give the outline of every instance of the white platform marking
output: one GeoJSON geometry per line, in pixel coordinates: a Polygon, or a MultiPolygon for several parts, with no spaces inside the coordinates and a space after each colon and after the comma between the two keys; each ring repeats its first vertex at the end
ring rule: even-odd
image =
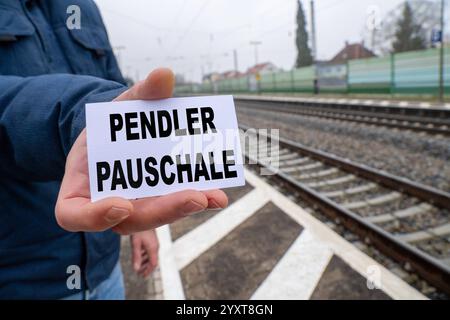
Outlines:
{"type": "Polygon", "coordinates": [[[366,278],[370,269],[374,266],[378,267],[380,272],[380,278],[383,291],[394,299],[427,299],[426,297],[371,258],[359,250],[325,225],[304,210],[288,198],[273,188],[251,172],[245,169],[246,180],[251,183],[254,187],[264,190],[267,195],[273,203],[287,214],[303,227],[305,231],[308,230],[324,243],[327,243],[331,250],[352,268],[366,278]]]}
{"type": "Polygon", "coordinates": [[[299,237],[294,242],[269,275],[253,295],[250,299],[271,299],[276,300],[289,299],[302,300],[309,299],[328,264],[333,254],[332,250],[324,243],[307,230],[303,230],[299,237]]]}
{"type": "Polygon", "coordinates": [[[266,204],[269,200],[267,196],[260,189],[254,189],[239,200],[226,209],[217,214],[190,232],[181,237],[174,242],[173,247],[177,267],[181,270],[200,255],[211,247],[266,204]]]}
{"type": "Polygon", "coordinates": [[[175,263],[174,255],[172,249],[172,244],[169,226],[166,225],[156,229],[160,245],[159,254],[159,261],[163,291],[163,295],[164,299],[179,300],[185,300],[184,292],[178,269],[175,263]]]}
{"type": "MultiPolygon", "coordinates": [[[[336,254],[352,268],[366,278],[370,269],[375,266],[378,268],[383,292],[395,299],[427,299],[423,295],[375,261],[366,255],[275,189],[251,172],[245,169],[246,179],[255,189],[224,210],[202,224],[173,243],[171,242],[169,226],[165,226],[157,229],[160,245],[160,267],[165,299],[185,299],[179,271],[220,240],[241,223],[270,201],[298,223],[304,227],[301,235],[288,250],[259,288],[255,291],[254,297],[270,295],[266,288],[277,282],[272,279],[280,278],[284,274],[278,285],[283,285],[291,296],[308,298],[313,291],[313,282],[317,283],[326,267],[325,260],[329,260],[327,252],[336,254]],[[301,279],[306,282],[299,282],[293,278],[300,270],[306,276],[301,279]],[[295,266],[295,272],[279,272],[295,266]],[[317,272],[313,274],[312,265],[316,264],[317,272]],[[307,262],[298,263],[300,259],[307,262]],[[306,254],[306,250],[312,251],[306,254]]],[[[282,291],[279,287],[272,290],[282,291]]]]}

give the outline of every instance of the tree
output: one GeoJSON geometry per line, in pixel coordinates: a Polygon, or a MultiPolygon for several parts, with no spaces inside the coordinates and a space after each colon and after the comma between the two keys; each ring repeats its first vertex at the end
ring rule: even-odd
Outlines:
{"type": "Polygon", "coordinates": [[[393,45],[393,51],[397,53],[400,52],[425,49],[426,47],[425,41],[422,30],[420,25],[415,22],[413,14],[411,7],[406,1],[403,12],[403,16],[399,19],[395,35],[395,39],[393,45]]]}
{"type": "MultiPolygon", "coordinates": [[[[393,50],[393,44],[396,39],[396,33],[400,18],[402,18],[405,5],[403,2],[392,9],[383,16],[376,16],[381,12],[374,12],[368,16],[368,20],[362,33],[362,37],[365,41],[365,43],[373,43],[372,51],[373,51],[378,55],[385,55],[391,53],[393,50]],[[380,23],[376,29],[374,30],[368,27],[370,21],[378,21],[378,18],[380,23]]],[[[414,23],[421,26],[421,33],[424,35],[425,45],[428,49],[432,44],[431,37],[427,37],[426,35],[431,35],[433,30],[440,29],[440,1],[407,0],[412,12],[414,12],[414,23]]]]}
{"type": "Polygon", "coordinates": [[[301,2],[301,0],[299,0],[298,3],[297,19],[297,23],[296,44],[298,52],[296,62],[296,67],[302,67],[311,65],[313,62],[311,51],[308,45],[308,34],[306,30],[306,25],[305,16],[301,2]]]}

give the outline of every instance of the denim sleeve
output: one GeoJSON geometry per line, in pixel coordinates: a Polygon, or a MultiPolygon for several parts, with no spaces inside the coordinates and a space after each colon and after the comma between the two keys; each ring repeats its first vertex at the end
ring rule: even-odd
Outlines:
{"type": "Polygon", "coordinates": [[[32,77],[0,76],[0,176],[31,181],[44,181],[59,180],[63,177],[66,157],[78,135],[85,126],[85,103],[110,101],[126,90],[125,86],[119,83],[89,76],[62,74],[52,74],[32,77]]]}

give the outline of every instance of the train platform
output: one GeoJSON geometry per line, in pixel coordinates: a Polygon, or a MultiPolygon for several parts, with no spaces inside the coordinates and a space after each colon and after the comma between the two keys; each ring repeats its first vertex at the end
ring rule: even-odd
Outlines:
{"type": "Polygon", "coordinates": [[[443,102],[422,101],[404,100],[397,99],[369,98],[337,97],[339,96],[297,96],[293,95],[269,94],[236,94],[238,95],[233,95],[235,99],[242,100],[255,100],[275,102],[303,103],[347,105],[374,107],[380,107],[409,108],[413,109],[417,108],[422,109],[450,110],[450,102],[441,103],[443,102]]]}
{"type": "Polygon", "coordinates": [[[135,299],[320,299],[427,299],[422,294],[354,246],[252,172],[245,170],[247,184],[243,187],[226,190],[230,199],[229,207],[220,211],[210,211],[198,214],[157,229],[160,245],[160,267],[146,283],[134,279],[124,250],[122,259],[127,285],[127,297],[135,299]]]}

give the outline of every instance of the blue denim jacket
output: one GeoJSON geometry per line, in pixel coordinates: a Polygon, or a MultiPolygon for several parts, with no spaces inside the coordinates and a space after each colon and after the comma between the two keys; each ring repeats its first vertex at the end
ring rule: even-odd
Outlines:
{"type": "Polygon", "coordinates": [[[111,231],[96,233],[70,233],[60,228],[55,221],[54,207],[64,170],[66,157],[74,141],[85,125],[84,105],[88,102],[110,101],[126,89],[114,56],[99,12],[92,0],[0,0],[0,298],[9,299],[61,298],[76,293],[77,289],[69,290],[66,283],[68,277],[67,268],[72,265],[80,266],[82,273],[82,289],[92,289],[109,276],[118,260],[120,237],[111,231]],[[70,30],[66,25],[68,5],[79,5],[81,14],[81,29],[70,30]]]}

